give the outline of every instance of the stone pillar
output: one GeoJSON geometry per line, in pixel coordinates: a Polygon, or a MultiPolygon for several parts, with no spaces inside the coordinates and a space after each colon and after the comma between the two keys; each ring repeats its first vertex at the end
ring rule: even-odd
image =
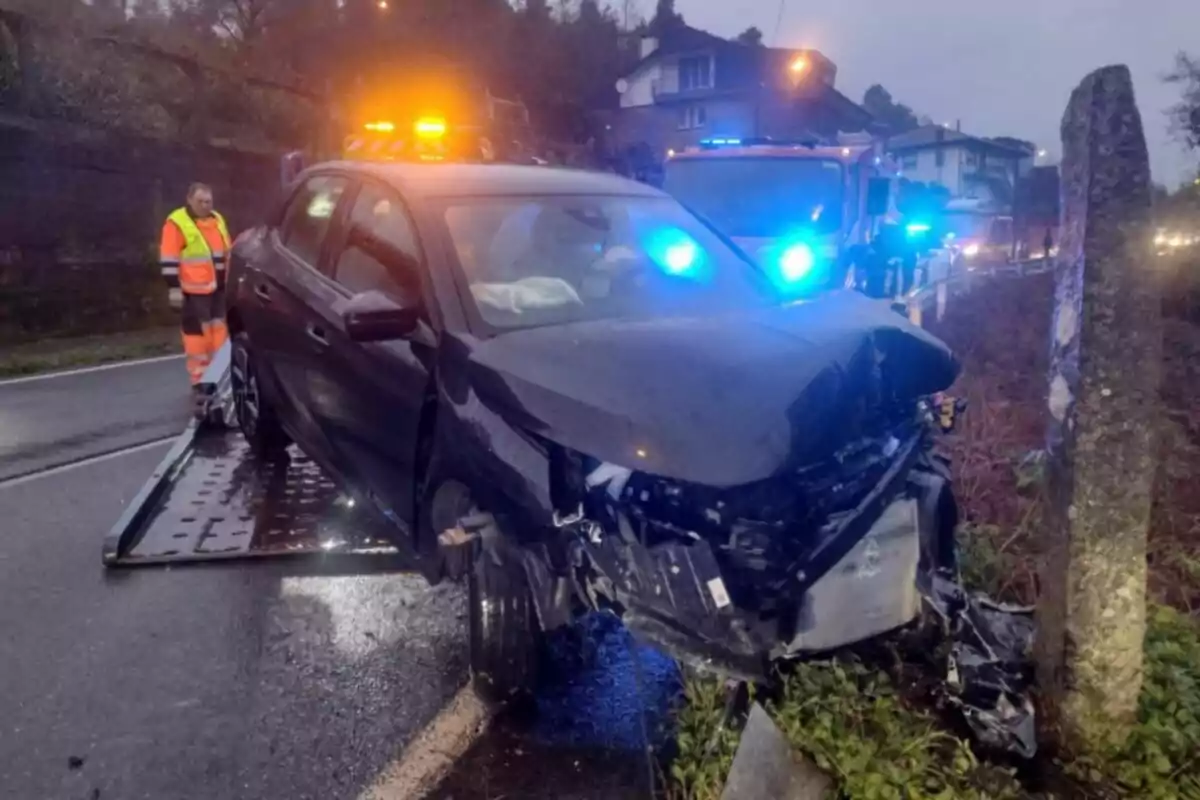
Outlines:
{"type": "Polygon", "coordinates": [[[1089,74],[1071,96],[1061,127],[1063,143],[1061,248],[1057,264],[1049,402],[1047,502],[1043,533],[1046,549],[1040,580],[1037,651],[1045,731],[1069,746],[1093,746],[1110,733],[1120,737],[1134,717],[1142,680],[1146,603],[1146,548],[1150,511],[1162,346],[1160,291],[1151,245],[1151,187],[1147,148],[1128,68],[1114,65],[1089,74]]]}

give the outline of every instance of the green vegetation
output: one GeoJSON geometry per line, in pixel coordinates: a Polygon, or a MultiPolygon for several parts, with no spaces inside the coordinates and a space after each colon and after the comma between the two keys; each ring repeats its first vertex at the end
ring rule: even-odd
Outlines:
{"type": "MultiPolygon", "coordinates": [[[[1006,800],[1023,796],[1011,772],[980,762],[965,741],[943,730],[934,716],[903,699],[888,674],[849,655],[835,660],[801,663],[783,679],[781,696],[764,707],[791,743],[835,779],[840,795],[867,800],[940,800],[957,797],[962,800],[1006,800]]],[[[679,712],[678,756],[671,768],[675,797],[684,800],[714,800],[719,797],[737,748],[738,734],[723,724],[725,713],[721,685],[710,681],[694,681],[687,686],[687,705],[679,712]]]]}
{"type": "Polygon", "coordinates": [[[41,342],[0,348],[0,377],[15,377],[97,365],[119,361],[181,353],[180,335],[177,327],[171,327],[109,335],[45,340],[41,342]]]}
{"type": "Polygon", "coordinates": [[[1125,742],[1107,744],[1100,752],[1068,760],[1064,765],[1067,773],[1088,786],[1100,797],[1136,797],[1151,800],[1200,800],[1200,630],[1195,621],[1168,607],[1152,605],[1145,644],[1146,672],[1140,703],[1138,724],[1125,742]]]}
{"type": "Polygon", "coordinates": [[[783,696],[774,710],[775,719],[790,741],[834,777],[844,795],[865,800],[940,800],[945,797],[978,800],[1020,797],[1019,787],[1008,772],[979,763],[966,742],[943,730],[931,713],[916,708],[900,697],[890,678],[880,670],[850,657],[833,661],[803,663],[785,681],[783,696]]]}
{"type": "Polygon", "coordinates": [[[730,725],[726,717],[726,696],[724,684],[718,680],[709,678],[695,678],[686,683],[684,703],[678,711],[676,738],[678,754],[670,768],[671,796],[677,800],[718,800],[735,755],[741,732],[730,725]]]}

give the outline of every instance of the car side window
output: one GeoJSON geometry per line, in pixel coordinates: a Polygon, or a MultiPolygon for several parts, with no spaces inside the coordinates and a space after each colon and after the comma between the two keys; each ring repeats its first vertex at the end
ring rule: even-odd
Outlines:
{"type": "Polygon", "coordinates": [[[420,251],[412,223],[397,198],[382,189],[370,184],[363,184],[347,219],[347,229],[344,247],[336,257],[333,275],[335,281],[354,293],[377,290],[398,300],[409,299],[419,294],[419,277],[420,251]]]}
{"type": "Polygon", "coordinates": [[[287,210],[281,226],[281,239],[285,247],[302,260],[313,267],[317,266],[323,244],[328,233],[338,201],[347,188],[348,182],[345,178],[325,175],[312,177],[297,190],[287,210]]]}

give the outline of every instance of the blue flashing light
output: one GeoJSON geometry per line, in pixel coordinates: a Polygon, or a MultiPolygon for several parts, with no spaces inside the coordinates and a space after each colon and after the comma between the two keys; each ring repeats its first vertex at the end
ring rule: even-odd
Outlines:
{"type": "Polygon", "coordinates": [[[678,228],[671,227],[655,231],[646,238],[645,245],[647,254],[665,273],[672,276],[690,278],[699,278],[705,261],[704,251],[696,241],[686,232],[678,228]]]}
{"type": "Polygon", "coordinates": [[[931,224],[920,222],[915,222],[907,225],[906,230],[907,234],[911,237],[931,231],[931,224]]]}
{"type": "Polygon", "coordinates": [[[810,231],[801,231],[759,251],[761,262],[779,294],[790,297],[803,296],[821,288],[827,267],[819,256],[810,231]]]}
{"type": "Polygon", "coordinates": [[[812,271],[815,264],[815,255],[811,246],[806,243],[796,243],[783,250],[779,258],[780,276],[783,281],[789,284],[794,284],[805,279],[812,271]]]}
{"type": "Polygon", "coordinates": [[[700,144],[706,146],[717,146],[740,145],[743,141],[739,138],[731,138],[724,137],[720,138],[709,138],[701,140],[700,144]]]}
{"type": "Polygon", "coordinates": [[[698,260],[699,256],[698,247],[692,242],[682,242],[668,246],[665,250],[663,256],[663,267],[668,273],[676,275],[685,274],[691,270],[698,260]]]}

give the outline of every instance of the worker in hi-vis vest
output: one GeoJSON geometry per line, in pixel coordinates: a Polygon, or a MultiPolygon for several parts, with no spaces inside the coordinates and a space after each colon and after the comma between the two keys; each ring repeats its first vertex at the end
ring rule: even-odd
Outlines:
{"type": "Polygon", "coordinates": [[[213,209],[213,192],[209,186],[197,182],[189,188],[186,205],[170,214],[162,229],[160,258],[162,273],[167,283],[171,307],[181,311],[182,336],[187,369],[193,388],[197,385],[215,354],[228,338],[225,317],[225,289],[226,267],[231,241],[225,219],[213,209]]]}

